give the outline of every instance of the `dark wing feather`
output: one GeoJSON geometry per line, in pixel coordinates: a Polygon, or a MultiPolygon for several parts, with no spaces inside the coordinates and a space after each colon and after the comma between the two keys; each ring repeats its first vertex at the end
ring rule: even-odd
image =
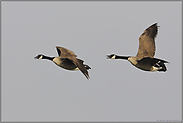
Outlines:
{"type": "Polygon", "coordinates": [[[83,63],[85,61],[75,58],[77,57],[68,57],[69,60],[73,61],[73,62],[80,70],[86,77],[88,80],[90,78],[87,70],[84,66],[83,63]]]}
{"type": "Polygon", "coordinates": [[[59,56],[62,57],[74,56],[77,57],[77,55],[72,51],[63,47],[61,47],[57,46],[56,48],[59,56]]]}
{"type": "Polygon", "coordinates": [[[144,57],[151,57],[153,58],[155,54],[155,36],[156,38],[158,31],[158,27],[156,22],[155,24],[154,24],[147,28],[139,38],[139,47],[137,55],[136,54],[137,59],[142,59],[144,57]]]}

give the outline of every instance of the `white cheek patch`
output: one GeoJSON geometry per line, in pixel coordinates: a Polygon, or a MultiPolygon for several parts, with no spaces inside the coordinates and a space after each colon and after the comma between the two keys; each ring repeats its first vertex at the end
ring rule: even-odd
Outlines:
{"type": "Polygon", "coordinates": [[[43,57],[42,54],[39,58],[40,59],[44,58],[43,57]]]}
{"type": "Polygon", "coordinates": [[[112,58],[111,56],[111,59],[115,59],[116,55],[115,54],[112,58]]]}

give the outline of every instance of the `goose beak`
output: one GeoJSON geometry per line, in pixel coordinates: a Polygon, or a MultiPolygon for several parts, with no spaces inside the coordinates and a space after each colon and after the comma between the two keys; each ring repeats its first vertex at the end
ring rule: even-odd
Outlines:
{"type": "Polygon", "coordinates": [[[36,57],[33,58],[35,59],[39,59],[37,55],[36,57]]]}
{"type": "Polygon", "coordinates": [[[107,59],[110,59],[110,55],[107,55],[107,59]]]}

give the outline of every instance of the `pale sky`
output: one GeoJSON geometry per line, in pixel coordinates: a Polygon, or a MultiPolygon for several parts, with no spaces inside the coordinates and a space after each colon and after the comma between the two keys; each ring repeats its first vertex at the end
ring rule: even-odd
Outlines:
{"type": "Polygon", "coordinates": [[[59,1],[29,1],[25,2],[19,1],[2,1],[1,4],[1,63],[2,70],[1,77],[1,115],[2,121],[12,122],[13,121],[34,121],[51,122],[56,121],[60,122],[67,121],[107,121],[132,122],[149,121],[153,122],[162,121],[181,121],[181,112],[182,102],[181,98],[182,88],[182,40],[181,1],[174,1],[162,2],[152,1],[148,2],[120,1],[59,1]],[[160,26],[156,40],[156,50],[155,57],[169,61],[171,63],[166,65],[168,72],[149,72],[138,69],[131,65],[131,63],[125,60],[116,60],[106,59],[107,54],[115,53],[119,55],[130,56],[135,56],[137,52],[139,43],[138,39],[145,29],[156,22],[160,26]],[[35,60],[34,57],[40,53],[50,56],[57,56],[56,46],[61,46],[71,50],[81,59],[92,68],[89,72],[90,80],[87,80],[83,74],[79,71],[70,71],[60,68],[50,61],[44,60],[35,60]]]}

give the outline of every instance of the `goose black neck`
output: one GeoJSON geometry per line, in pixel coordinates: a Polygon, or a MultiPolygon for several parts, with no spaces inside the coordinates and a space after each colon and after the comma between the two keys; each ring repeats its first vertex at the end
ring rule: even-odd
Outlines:
{"type": "Polygon", "coordinates": [[[128,60],[129,56],[118,56],[116,55],[115,59],[124,59],[128,60]]]}
{"type": "Polygon", "coordinates": [[[43,56],[42,59],[47,59],[52,61],[55,57],[43,56]]]}

